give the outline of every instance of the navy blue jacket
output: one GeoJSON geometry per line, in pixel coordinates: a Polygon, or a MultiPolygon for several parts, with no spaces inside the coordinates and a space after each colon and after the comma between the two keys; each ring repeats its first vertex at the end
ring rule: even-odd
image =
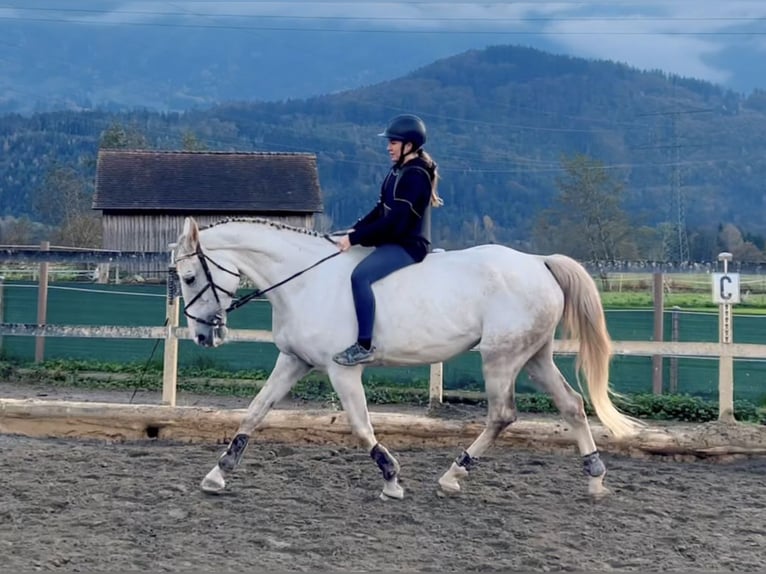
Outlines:
{"type": "Polygon", "coordinates": [[[424,259],[430,248],[430,213],[431,179],[426,163],[419,156],[399,168],[392,168],[383,181],[378,202],[368,214],[358,220],[354,226],[354,231],[349,234],[349,240],[352,245],[375,246],[391,243],[401,245],[418,263],[424,259]],[[397,184],[396,179],[400,170],[401,174],[397,184]]]}

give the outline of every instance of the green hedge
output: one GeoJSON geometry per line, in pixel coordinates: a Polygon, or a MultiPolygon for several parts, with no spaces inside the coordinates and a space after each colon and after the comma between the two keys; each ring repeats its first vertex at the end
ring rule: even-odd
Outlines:
{"type": "MultiPolygon", "coordinates": [[[[5,360],[0,362],[0,376],[6,381],[33,382],[72,388],[162,391],[162,365],[156,362],[144,364],[112,364],[83,361],[49,361],[39,364],[27,364],[5,360]]],[[[685,394],[663,394],[639,393],[615,397],[614,401],[617,407],[626,414],[643,419],[701,422],[715,421],[718,417],[718,401],[685,394]]],[[[178,377],[178,392],[245,397],[252,397],[259,391],[267,376],[265,370],[233,373],[214,369],[206,364],[179,369],[178,377]]],[[[369,404],[396,404],[424,406],[429,402],[428,381],[419,380],[406,387],[391,382],[383,378],[372,378],[364,383],[369,404]]],[[[297,383],[291,391],[291,398],[298,400],[338,403],[338,399],[328,379],[322,375],[310,375],[297,383]]],[[[517,409],[523,413],[559,413],[549,395],[523,392],[517,394],[517,409]]],[[[735,416],[739,421],[766,424],[766,405],[759,405],[747,400],[738,400],[734,402],[735,416]]],[[[485,406],[485,402],[480,392],[445,392],[444,403],[485,406]]],[[[586,411],[591,415],[595,415],[591,405],[586,403],[586,411]]]]}

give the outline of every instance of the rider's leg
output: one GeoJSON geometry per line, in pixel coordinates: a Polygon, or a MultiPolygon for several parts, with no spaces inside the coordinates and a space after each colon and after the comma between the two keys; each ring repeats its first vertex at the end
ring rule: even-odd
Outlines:
{"type": "Polygon", "coordinates": [[[416,263],[411,255],[400,245],[387,244],[378,247],[357,265],[351,276],[351,283],[355,309],[358,325],[358,335],[356,343],[344,351],[335,356],[336,362],[345,365],[352,365],[372,359],[372,337],[376,308],[376,304],[372,287],[373,283],[404,267],[416,263]]]}
{"type": "Polygon", "coordinates": [[[391,244],[378,247],[367,257],[358,264],[351,276],[352,291],[359,328],[358,341],[365,348],[370,349],[376,308],[372,284],[398,270],[414,263],[412,256],[401,246],[391,244]]]}

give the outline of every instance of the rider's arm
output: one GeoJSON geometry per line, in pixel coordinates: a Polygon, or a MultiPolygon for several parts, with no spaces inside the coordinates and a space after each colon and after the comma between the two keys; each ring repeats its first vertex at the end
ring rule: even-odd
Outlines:
{"type": "Polygon", "coordinates": [[[385,213],[383,194],[385,187],[389,183],[389,178],[396,177],[395,173],[391,169],[384,179],[382,184],[378,201],[374,207],[365,215],[356,221],[356,222],[352,227],[356,229],[367,226],[372,222],[381,218],[385,213]]]}
{"type": "Polygon", "coordinates": [[[357,229],[365,226],[378,219],[383,215],[384,211],[384,207],[383,202],[381,197],[376,204],[369,213],[357,220],[353,226],[352,225],[353,229],[357,229]]]}

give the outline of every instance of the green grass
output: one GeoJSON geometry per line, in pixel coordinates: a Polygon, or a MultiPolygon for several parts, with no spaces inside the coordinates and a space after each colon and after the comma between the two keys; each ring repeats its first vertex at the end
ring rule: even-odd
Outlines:
{"type": "MultiPolygon", "coordinates": [[[[686,311],[703,311],[718,312],[718,304],[713,301],[711,275],[704,273],[667,273],[663,275],[664,309],[671,309],[676,306],[686,311]]],[[[608,285],[604,284],[600,278],[594,277],[601,291],[601,297],[605,307],[612,308],[652,308],[654,277],[652,273],[611,273],[608,278],[608,285]]],[[[741,302],[733,306],[733,313],[766,314],[766,276],[757,274],[740,274],[740,286],[741,302]]]]}
{"type": "MultiPolygon", "coordinates": [[[[676,306],[686,311],[702,311],[717,313],[719,309],[719,305],[713,302],[710,293],[688,292],[664,294],[664,309],[669,310],[676,306]]],[[[631,308],[639,309],[653,308],[653,294],[648,291],[635,292],[631,291],[608,291],[600,293],[604,308],[626,309],[631,308]]],[[[731,312],[745,314],[761,314],[766,315],[766,294],[758,294],[747,297],[743,302],[733,305],[731,312]]]]}

